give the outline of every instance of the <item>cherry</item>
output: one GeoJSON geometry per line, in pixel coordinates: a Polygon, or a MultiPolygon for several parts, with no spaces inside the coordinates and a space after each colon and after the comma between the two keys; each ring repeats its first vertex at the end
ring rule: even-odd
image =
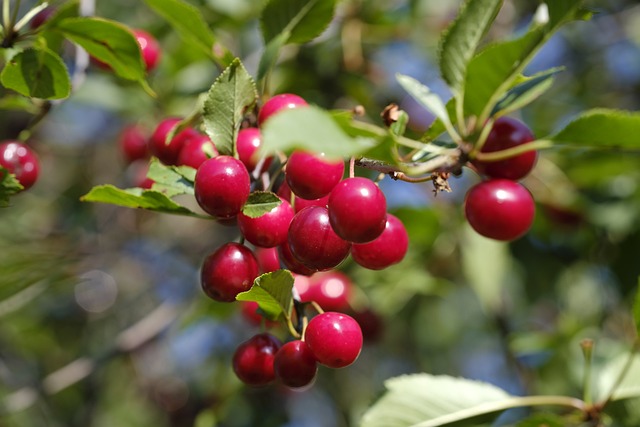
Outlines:
{"type": "Polygon", "coordinates": [[[185,142],[180,151],[177,160],[177,165],[185,165],[193,168],[198,169],[200,165],[210,158],[217,156],[218,152],[215,146],[211,140],[207,135],[199,134],[190,138],[185,142]]]}
{"type": "Polygon", "coordinates": [[[361,328],[363,335],[364,342],[374,342],[379,340],[382,334],[384,328],[384,324],[382,319],[376,312],[369,308],[363,309],[365,310],[356,311],[351,314],[353,318],[357,321],[361,328]]]}
{"type": "Polygon", "coordinates": [[[374,270],[380,270],[400,262],[404,257],[408,249],[408,244],[409,240],[407,231],[402,223],[398,218],[391,214],[387,214],[387,218],[385,228],[380,236],[371,242],[360,244],[353,244],[351,253],[354,261],[363,267],[374,270]]]}
{"type": "Polygon", "coordinates": [[[297,108],[309,105],[306,101],[298,95],[285,93],[286,94],[279,94],[274,96],[267,101],[265,103],[260,110],[258,116],[258,124],[263,125],[267,119],[282,110],[297,108]]]}
{"type": "Polygon", "coordinates": [[[352,293],[353,285],[349,277],[345,274],[339,271],[328,271],[317,273],[310,277],[310,290],[308,298],[316,302],[326,311],[346,311],[349,307],[349,299],[352,293]]]}
{"type": "Polygon", "coordinates": [[[377,185],[369,179],[360,177],[353,177],[341,181],[332,190],[329,197],[328,208],[330,223],[337,235],[350,242],[359,243],[370,242],[379,236],[385,228],[386,220],[386,198],[377,185]]]}
{"type": "Polygon", "coordinates": [[[255,386],[261,386],[269,384],[275,380],[274,363],[275,356],[282,344],[275,336],[267,333],[261,333],[240,344],[234,353],[232,363],[234,372],[241,381],[248,385],[255,386]]]}
{"type": "Polygon", "coordinates": [[[307,267],[319,271],[331,269],[341,263],[349,253],[351,244],[338,236],[333,230],[330,224],[327,208],[316,206],[312,206],[304,209],[296,214],[291,221],[288,236],[288,243],[294,257],[307,267]]]}
{"type": "Polygon", "coordinates": [[[300,340],[295,340],[286,343],[279,349],[275,356],[274,363],[274,369],[276,377],[285,385],[292,388],[299,388],[309,385],[315,379],[317,372],[317,363],[314,354],[305,342],[300,340]]]}
{"type": "Polygon", "coordinates": [[[280,199],[281,203],[270,211],[256,218],[252,218],[241,212],[238,215],[238,225],[241,232],[247,241],[257,246],[264,247],[275,247],[284,243],[287,239],[289,226],[294,215],[294,210],[286,200],[280,199]]]}
{"type": "Polygon", "coordinates": [[[212,216],[222,219],[234,217],[239,213],[249,197],[250,191],[250,178],[248,172],[242,162],[232,157],[223,155],[206,160],[198,169],[195,179],[194,186],[195,197],[201,208],[212,216]]]}
{"type": "Polygon", "coordinates": [[[363,337],[361,329],[358,323],[350,316],[342,313],[332,312],[325,312],[312,318],[307,327],[304,334],[304,339],[319,363],[332,368],[338,368],[345,367],[351,364],[356,360],[360,353],[363,345],[363,337]]]}
{"type": "Polygon", "coordinates": [[[298,294],[300,302],[308,302],[313,301],[313,294],[311,286],[311,276],[307,276],[299,274],[294,274],[294,288],[298,294]]]}
{"type": "Polygon", "coordinates": [[[256,247],[254,251],[259,267],[260,271],[262,274],[275,271],[281,268],[280,265],[280,261],[278,253],[278,248],[273,247],[269,248],[256,247]]]}
{"type": "MultiPolygon", "coordinates": [[[[237,137],[236,148],[239,159],[243,162],[250,173],[254,171],[261,159],[255,157],[256,153],[260,147],[262,142],[261,134],[259,128],[246,128],[240,130],[237,137]]],[[[273,158],[271,157],[266,157],[262,162],[259,173],[261,173],[267,170],[272,162],[273,158]]]]}
{"type": "Polygon", "coordinates": [[[53,16],[57,9],[52,6],[48,6],[36,14],[33,18],[30,23],[30,28],[35,30],[43,25],[53,16]]]}
{"type": "MultiPolygon", "coordinates": [[[[507,117],[500,117],[495,122],[480,152],[485,153],[500,151],[533,141],[535,137],[529,128],[523,123],[513,118],[507,117]]],[[[493,178],[502,178],[514,180],[519,180],[528,174],[534,166],[537,158],[537,151],[529,151],[519,155],[499,161],[491,162],[485,162],[474,160],[473,164],[480,173],[493,178]]]]}
{"type": "Polygon", "coordinates": [[[167,136],[172,130],[182,119],[174,117],[165,119],[159,123],[149,140],[149,149],[152,155],[156,156],[161,162],[167,165],[176,165],[180,151],[187,140],[191,138],[199,135],[195,129],[191,128],[186,128],[173,137],[169,143],[166,142],[167,136]]]}
{"type": "Polygon", "coordinates": [[[301,198],[297,196],[294,196],[294,209],[296,213],[308,206],[318,206],[327,207],[329,198],[329,194],[317,199],[309,200],[301,198]]]}
{"type": "Polygon", "coordinates": [[[285,174],[288,185],[293,193],[302,198],[310,200],[317,199],[329,194],[342,178],[344,173],[344,162],[341,160],[336,161],[327,159],[323,153],[315,154],[303,151],[297,150],[290,155],[286,165],[285,174]]]}
{"type": "Polygon", "coordinates": [[[153,180],[147,177],[150,165],[148,160],[141,159],[133,162],[127,167],[126,174],[128,178],[129,182],[131,182],[133,186],[145,189],[151,189],[152,185],[155,184],[153,180]]]}
{"type": "Polygon", "coordinates": [[[485,237],[505,241],[517,239],[526,233],[532,224],[535,214],[535,207],[533,199],[528,190],[517,182],[506,179],[494,179],[479,183],[470,189],[466,195],[464,208],[466,217],[469,223],[474,230],[485,237]]]}
{"type": "Polygon", "coordinates": [[[126,162],[129,164],[137,160],[146,159],[150,156],[149,147],[147,143],[147,136],[142,126],[135,124],[133,125],[128,125],[122,130],[119,141],[120,150],[124,157],[126,162]]]}
{"type": "Polygon", "coordinates": [[[298,275],[309,276],[315,273],[317,271],[308,267],[303,264],[295,257],[291,251],[288,241],[277,247],[280,260],[284,266],[292,272],[298,274],[298,275]]]}
{"type": "Polygon", "coordinates": [[[152,35],[145,31],[138,29],[131,30],[132,31],[140,48],[143,60],[147,71],[151,71],[155,69],[161,58],[161,51],[160,46],[156,39],[152,35]]]}
{"type": "Polygon", "coordinates": [[[245,246],[235,242],[228,242],[206,257],[203,263],[201,271],[201,285],[206,295],[217,301],[224,302],[230,302],[235,300],[236,295],[250,289],[255,279],[259,274],[257,261],[251,250],[245,246]]]}
{"type": "Polygon", "coordinates": [[[38,158],[32,149],[24,143],[17,141],[9,140],[0,143],[0,167],[7,169],[10,173],[14,174],[19,183],[23,186],[25,190],[34,185],[38,178],[40,168],[38,158]]]}

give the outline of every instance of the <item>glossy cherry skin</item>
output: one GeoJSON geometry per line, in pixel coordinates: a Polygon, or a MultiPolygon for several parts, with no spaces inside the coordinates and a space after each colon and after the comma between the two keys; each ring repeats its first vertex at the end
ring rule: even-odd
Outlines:
{"type": "Polygon", "coordinates": [[[308,200],[318,199],[329,194],[334,187],[341,181],[344,173],[344,162],[341,160],[328,160],[324,154],[315,154],[299,150],[293,152],[289,157],[286,165],[285,174],[288,186],[295,195],[308,200]]]}
{"type": "Polygon", "coordinates": [[[237,294],[249,290],[259,273],[257,261],[251,250],[245,246],[234,242],[230,242],[223,245],[205,258],[201,270],[201,286],[206,295],[217,301],[224,302],[229,302],[234,301],[237,294]]]}
{"type": "Polygon", "coordinates": [[[263,333],[254,336],[248,340],[239,345],[233,356],[232,364],[234,372],[241,381],[250,386],[263,386],[275,381],[274,361],[276,354],[281,347],[281,341],[269,333],[263,333]]]}
{"type": "Polygon", "coordinates": [[[310,289],[308,298],[316,302],[326,311],[338,311],[343,312],[349,308],[349,301],[353,288],[353,284],[347,275],[339,271],[328,271],[324,272],[318,272],[309,278],[310,284],[310,289]]]}
{"type": "Polygon", "coordinates": [[[258,124],[263,125],[268,118],[271,117],[278,112],[287,109],[292,109],[309,105],[306,101],[298,95],[285,93],[286,94],[279,94],[274,96],[267,101],[265,103],[260,110],[258,116],[258,124]]]}
{"type": "Polygon", "coordinates": [[[300,340],[295,340],[286,343],[280,348],[276,354],[274,361],[274,368],[276,377],[285,385],[292,388],[299,388],[304,387],[312,383],[316,376],[317,372],[317,362],[313,353],[305,342],[300,340]]]}
{"type": "MultiPolygon", "coordinates": [[[[262,142],[262,138],[260,130],[257,128],[247,128],[239,130],[236,143],[236,148],[239,158],[245,165],[250,173],[254,171],[257,165],[260,163],[261,159],[255,156],[260,147],[262,142]]],[[[265,157],[261,164],[259,173],[266,171],[274,159],[271,157],[265,157]]]]}
{"type": "Polygon", "coordinates": [[[238,226],[245,239],[254,245],[267,248],[279,246],[287,241],[289,226],[294,215],[294,211],[290,204],[285,200],[281,198],[281,203],[270,211],[256,218],[252,218],[241,212],[238,215],[238,226]]]}
{"type": "Polygon", "coordinates": [[[308,267],[303,264],[295,257],[291,251],[288,241],[278,247],[278,254],[281,262],[284,267],[288,269],[292,272],[300,275],[307,276],[314,274],[317,271],[308,267]]]}
{"type": "Polygon", "coordinates": [[[351,254],[354,261],[365,268],[375,270],[380,270],[400,262],[404,257],[408,249],[409,238],[406,229],[400,220],[395,216],[388,213],[384,231],[379,237],[370,242],[361,244],[353,244],[351,254]]]}
{"type": "Polygon", "coordinates": [[[503,241],[510,241],[519,238],[529,230],[535,215],[535,205],[532,197],[528,190],[517,182],[505,179],[494,179],[479,183],[470,189],[466,195],[464,209],[467,220],[474,230],[485,237],[503,241]]]}
{"type": "Polygon", "coordinates": [[[296,213],[305,208],[311,206],[316,206],[327,207],[329,198],[329,194],[325,196],[318,199],[309,200],[301,198],[297,196],[294,196],[294,210],[296,213]]]}
{"type": "Polygon", "coordinates": [[[329,217],[331,225],[336,234],[345,240],[355,243],[364,243],[372,241],[379,236],[385,228],[386,220],[386,199],[383,193],[375,183],[367,178],[355,177],[342,180],[334,187],[329,196],[328,207],[329,217]]]}
{"type": "Polygon", "coordinates": [[[343,261],[349,253],[351,244],[338,236],[333,230],[330,224],[327,208],[316,206],[312,206],[304,209],[296,214],[290,224],[288,236],[288,243],[294,257],[307,267],[318,271],[327,270],[335,267],[343,261]]]}
{"type": "Polygon", "coordinates": [[[294,273],[294,284],[293,286],[301,302],[309,302],[313,300],[311,286],[311,277],[313,276],[308,276],[294,273]]]}
{"type": "Polygon", "coordinates": [[[173,165],[177,164],[179,154],[186,141],[191,138],[200,135],[194,128],[186,128],[173,137],[167,145],[166,140],[167,136],[172,130],[182,119],[173,117],[165,119],[159,123],[148,141],[150,153],[155,156],[163,163],[167,165],[173,165]]]}
{"type": "Polygon", "coordinates": [[[304,337],[307,344],[315,356],[318,362],[326,366],[333,368],[340,368],[345,367],[351,364],[356,360],[360,353],[363,345],[363,337],[361,329],[358,323],[350,316],[342,313],[332,312],[324,312],[311,319],[305,331],[304,337]]]}
{"type": "Polygon", "coordinates": [[[151,71],[156,68],[161,58],[161,49],[159,43],[152,35],[145,31],[138,29],[132,30],[132,31],[140,48],[143,60],[147,71],[151,71]]]}
{"type": "Polygon", "coordinates": [[[206,160],[198,169],[195,179],[194,188],[195,196],[198,203],[203,210],[216,218],[225,219],[233,217],[239,213],[249,197],[250,191],[250,178],[248,172],[242,162],[232,157],[223,155],[206,160]]]}
{"type": "MultiPolygon", "coordinates": [[[[480,152],[485,153],[500,151],[533,141],[535,137],[529,128],[523,123],[513,118],[507,117],[501,117],[496,120],[488,137],[480,152]]],[[[479,173],[483,174],[492,178],[503,178],[513,180],[519,180],[528,174],[532,169],[536,163],[537,155],[537,151],[529,151],[519,155],[503,160],[492,162],[483,162],[474,160],[473,163],[479,173]]]]}
{"type": "Polygon", "coordinates": [[[0,166],[6,169],[15,176],[18,181],[23,186],[25,190],[33,186],[38,179],[40,167],[38,159],[34,151],[28,146],[22,142],[9,140],[0,143],[0,166]]]}
{"type": "Polygon", "coordinates": [[[142,126],[133,124],[125,127],[120,134],[119,145],[120,149],[127,164],[129,164],[137,160],[145,159],[149,158],[150,154],[148,143],[147,144],[148,138],[142,126]]]}
{"type": "Polygon", "coordinates": [[[198,134],[188,139],[181,148],[177,161],[177,165],[185,165],[193,168],[198,169],[200,165],[210,158],[216,157],[219,154],[215,146],[209,137],[203,134],[198,134]]]}
{"type": "Polygon", "coordinates": [[[281,268],[280,264],[280,260],[278,252],[278,248],[273,247],[269,248],[255,247],[254,253],[258,262],[260,273],[262,274],[275,271],[281,268]]]}

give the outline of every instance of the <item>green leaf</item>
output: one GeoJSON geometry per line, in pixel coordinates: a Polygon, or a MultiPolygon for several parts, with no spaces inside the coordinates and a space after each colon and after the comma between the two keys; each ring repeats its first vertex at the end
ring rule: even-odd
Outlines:
{"type": "Polygon", "coordinates": [[[93,17],[66,18],[57,23],[55,29],[60,32],[67,38],[81,46],[93,57],[109,65],[116,75],[125,79],[141,82],[145,82],[146,69],[142,59],[140,48],[132,32],[126,26],[114,21],[93,17]]]}
{"type": "MultiPolygon", "coordinates": [[[[608,397],[612,389],[619,379],[621,374],[629,362],[630,353],[624,353],[607,362],[605,366],[597,372],[597,377],[594,396],[595,402],[601,402],[608,397]]],[[[614,391],[611,400],[614,401],[632,398],[640,397],[640,355],[634,354],[628,369],[621,382],[617,386],[614,391]]]]}
{"type": "Polygon", "coordinates": [[[72,0],[57,6],[53,14],[45,21],[43,25],[38,28],[39,37],[44,39],[48,48],[55,52],[59,52],[62,47],[62,45],[64,38],[62,34],[54,30],[50,30],[51,28],[55,28],[58,22],[64,19],[74,17],[78,17],[79,13],[79,0],[72,0]]]}
{"type": "Polygon", "coordinates": [[[185,41],[201,50],[208,56],[215,60],[221,67],[226,67],[234,60],[233,55],[225,48],[216,43],[216,38],[214,34],[207,24],[198,8],[181,0],[144,0],[147,5],[170,24],[185,41]]]}
{"type": "Polygon", "coordinates": [[[220,154],[234,155],[235,150],[235,142],[240,125],[245,114],[256,102],[258,94],[253,80],[237,57],[221,74],[212,85],[204,104],[203,115],[205,129],[220,154]]]}
{"type": "Polygon", "coordinates": [[[619,110],[593,109],[582,113],[567,125],[563,130],[548,138],[557,143],[569,145],[577,145],[594,148],[623,149],[640,149],[640,113],[619,110]]]}
{"type": "Polygon", "coordinates": [[[393,378],[385,381],[386,393],[364,415],[361,421],[360,427],[434,427],[457,421],[465,420],[507,409],[503,406],[508,407],[511,397],[507,392],[490,384],[481,382],[447,376],[437,376],[426,374],[415,374],[393,378]]]}
{"type": "Polygon", "coordinates": [[[495,104],[513,84],[522,71],[546,41],[561,25],[574,20],[587,18],[580,6],[583,0],[548,1],[549,21],[542,24],[535,22],[532,28],[523,35],[516,39],[492,44],[479,53],[469,62],[466,77],[465,89],[464,110],[467,115],[473,115],[479,117],[481,123],[493,108],[495,104]]]}
{"type": "Polygon", "coordinates": [[[161,192],[150,190],[145,190],[138,188],[124,189],[120,189],[112,185],[107,184],[94,187],[90,192],[81,197],[81,201],[105,203],[132,208],[139,208],[157,212],[167,213],[190,216],[201,218],[210,219],[208,216],[200,215],[177,203],[161,192]]]}
{"type": "Polygon", "coordinates": [[[283,111],[272,117],[266,122],[262,130],[263,141],[260,150],[262,155],[280,151],[288,152],[296,148],[325,153],[327,157],[339,159],[359,154],[371,149],[376,145],[376,141],[371,138],[361,137],[351,137],[341,129],[330,113],[315,106],[307,106],[303,108],[290,109],[283,111]]]}
{"type": "Polygon", "coordinates": [[[152,190],[161,192],[168,197],[172,197],[176,195],[185,194],[194,195],[194,184],[196,169],[186,166],[168,166],[163,164],[155,158],[150,163],[147,177],[154,181],[152,190]]]}
{"type": "Polygon", "coordinates": [[[560,67],[550,69],[537,74],[527,79],[523,82],[510,89],[496,104],[490,116],[502,116],[514,111],[518,110],[529,104],[539,97],[548,90],[550,89],[553,84],[555,75],[564,69],[560,67]]]}
{"type": "Polygon", "coordinates": [[[36,114],[41,110],[31,101],[33,100],[23,96],[6,94],[0,98],[0,110],[9,110],[22,111],[26,112],[30,114],[36,114]]]}
{"type": "Polygon", "coordinates": [[[327,27],[333,18],[337,0],[270,0],[262,11],[260,21],[263,37],[266,44],[283,33],[288,33],[287,43],[305,43],[312,40],[321,34],[327,27]]]}
{"type": "Polygon", "coordinates": [[[413,78],[402,74],[397,74],[396,78],[400,85],[419,103],[436,116],[445,126],[445,128],[451,128],[451,120],[446,106],[439,96],[430,90],[429,88],[413,78]]]}
{"type": "Polygon", "coordinates": [[[248,291],[237,294],[236,299],[240,301],[253,301],[257,302],[260,308],[269,320],[279,320],[282,316],[289,318],[291,314],[292,306],[292,292],[294,279],[290,271],[283,269],[261,275],[254,282],[253,287],[248,291]]]}
{"type": "Polygon", "coordinates": [[[267,43],[259,62],[257,74],[257,80],[259,81],[263,79],[276,64],[280,50],[286,43],[291,34],[285,31],[274,38],[267,43]]]}
{"type": "Polygon", "coordinates": [[[9,60],[0,74],[0,81],[6,88],[11,89],[25,96],[46,99],[62,99],[68,97],[71,91],[71,85],[69,76],[66,66],[58,55],[46,48],[29,48],[15,55],[9,60]]]}
{"type": "Polygon", "coordinates": [[[632,312],[633,310],[633,316],[635,323],[637,333],[640,337],[640,275],[638,278],[638,284],[635,297],[632,312]]]}
{"type": "Polygon", "coordinates": [[[282,202],[280,198],[274,193],[266,191],[253,191],[250,195],[242,210],[243,214],[251,218],[257,218],[271,211],[279,206],[282,202]]]}
{"type": "Polygon", "coordinates": [[[14,195],[18,193],[25,188],[19,183],[14,174],[10,173],[6,168],[0,167],[0,207],[5,207],[9,206],[10,200],[10,196],[14,195]]]}
{"type": "Polygon", "coordinates": [[[439,63],[442,76],[456,95],[464,92],[463,88],[468,65],[482,39],[490,27],[502,5],[502,0],[466,0],[456,18],[443,35],[440,42],[438,51],[439,63]]]}

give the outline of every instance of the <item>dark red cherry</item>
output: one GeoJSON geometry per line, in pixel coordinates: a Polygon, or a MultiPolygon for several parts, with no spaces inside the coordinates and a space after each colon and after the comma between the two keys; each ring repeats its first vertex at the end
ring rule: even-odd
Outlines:
{"type": "Polygon", "coordinates": [[[198,169],[200,165],[210,158],[216,157],[218,154],[216,147],[208,136],[203,134],[199,134],[193,136],[186,141],[180,151],[177,161],[177,165],[185,165],[193,168],[198,169]]]}
{"type": "Polygon", "coordinates": [[[120,135],[119,142],[120,149],[127,164],[129,164],[137,160],[146,159],[150,157],[149,147],[147,142],[148,138],[144,129],[141,125],[135,124],[126,126],[122,131],[120,135]]]}
{"type": "Polygon", "coordinates": [[[147,71],[151,71],[155,69],[161,58],[161,49],[157,40],[149,33],[143,30],[136,29],[132,31],[140,48],[143,60],[147,71]]]}
{"type": "Polygon", "coordinates": [[[315,154],[299,150],[292,153],[287,161],[285,172],[287,183],[292,192],[299,197],[310,200],[318,199],[329,194],[334,187],[341,181],[344,173],[344,162],[341,160],[329,160],[323,153],[315,154]]]}
{"type": "Polygon", "coordinates": [[[260,164],[260,169],[259,173],[266,171],[269,167],[273,160],[272,156],[262,159],[256,156],[256,154],[261,145],[262,141],[261,133],[258,128],[246,128],[240,130],[237,137],[236,148],[238,154],[238,158],[243,162],[250,173],[254,171],[257,165],[260,164]]]}
{"type": "Polygon", "coordinates": [[[180,151],[187,140],[200,134],[193,128],[186,128],[173,137],[168,144],[166,140],[169,134],[182,119],[175,118],[168,118],[160,122],[154,131],[148,142],[151,154],[158,158],[163,163],[167,165],[176,165],[180,151]]]}
{"type": "Polygon", "coordinates": [[[260,273],[262,274],[275,271],[281,268],[280,264],[280,260],[278,252],[278,248],[269,248],[255,247],[254,253],[258,262],[260,273]]]}
{"type": "Polygon", "coordinates": [[[293,388],[299,388],[304,387],[312,383],[316,376],[317,370],[317,363],[313,353],[305,342],[300,340],[295,340],[286,343],[280,348],[276,354],[274,362],[274,368],[276,376],[284,385],[293,388]]]}
{"type": "Polygon", "coordinates": [[[294,195],[294,209],[296,213],[305,208],[311,206],[316,206],[327,207],[329,198],[329,194],[325,196],[318,199],[310,200],[304,199],[294,195]]]}
{"type": "Polygon", "coordinates": [[[260,110],[258,116],[258,124],[263,125],[268,118],[271,117],[278,112],[286,109],[290,109],[302,107],[308,105],[306,101],[298,95],[285,93],[286,94],[279,94],[274,96],[267,101],[265,103],[260,110]]]}
{"type": "Polygon", "coordinates": [[[238,160],[232,157],[223,155],[206,160],[198,169],[195,179],[194,190],[197,202],[204,211],[217,218],[224,219],[236,216],[242,209],[250,194],[250,178],[245,166],[238,160]]]}
{"type": "Polygon", "coordinates": [[[305,341],[315,356],[316,360],[323,365],[333,368],[338,368],[345,367],[351,364],[356,360],[360,353],[363,345],[363,337],[361,329],[358,323],[352,317],[342,313],[332,312],[324,312],[311,319],[305,331],[304,337],[305,341]]]}
{"type": "Polygon", "coordinates": [[[263,333],[254,336],[248,340],[239,345],[234,354],[232,363],[234,372],[241,381],[250,386],[263,386],[275,381],[274,361],[275,356],[282,344],[275,336],[267,333],[263,333]]]}
{"type": "Polygon", "coordinates": [[[289,245],[288,241],[277,247],[280,260],[284,267],[288,269],[292,272],[300,275],[309,276],[315,273],[317,271],[308,267],[301,263],[293,254],[289,245]]]}
{"type": "Polygon", "coordinates": [[[349,308],[349,302],[353,289],[353,284],[347,275],[339,271],[326,271],[324,272],[318,272],[309,278],[310,284],[310,299],[316,302],[326,311],[338,311],[343,312],[349,308]]]}
{"type": "Polygon", "coordinates": [[[229,302],[234,301],[238,293],[248,291],[251,287],[255,279],[259,274],[258,264],[251,250],[245,246],[234,242],[230,242],[223,245],[214,252],[205,258],[201,271],[201,285],[205,293],[211,298],[217,301],[224,302],[229,302]]]}
{"type": "Polygon", "coordinates": [[[264,247],[276,247],[286,242],[288,235],[289,226],[294,215],[294,210],[286,200],[280,199],[281,203],[270,211],[256,218],[248,216],[241,212],[238,215],[238,225],[241,232],[247,241],[257,246],[264,247]]]}
{"type": "Polygon", "coordinates": [[[384,231],[379,237],[370,242],[361,244],[353,244],[351,254],[354,261],[363,267],[374,270],[378,270],[386,268],[401,261],[404,257],[408,249],[409,240],[407,231],[402,223],[398,218],[391,214],[387,214],[387,218],[384,231]]]}
{"type": "Polygon", "coordinates": [[[23,186],[25,190],[33,186],[38,179],[40,167],[38,159],[34,151],[27,145],[21,142],[9,140],[0,143],[0,166],[6,169],[15,176],[18,181],[23,186]]]}
{"type": "Polygon", "coordinates": [[[494,179],[479,183],[470,189],[465,198],[465,214],[469,223],[474,230],[485,237],[503,241],[515,240],[525,234],[531,226],[535,215],[535,205],[532,197],[528,190],[517,182],[506,179],[494,179]]]}

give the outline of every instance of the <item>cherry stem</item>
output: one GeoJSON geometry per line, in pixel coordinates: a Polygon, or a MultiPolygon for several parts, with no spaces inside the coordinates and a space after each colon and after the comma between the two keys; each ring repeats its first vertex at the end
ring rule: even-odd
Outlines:
{"type": "Polygon", "coordinates": [[[503,160],[528,152],[551,147],[554,144],[549,140],[536,140],[534,141],[503,150],[485,153],[484,152],[470,153],[470,157],[483,162],[491,162],[503,160]]]}
{"type": "Polygon", "coordinates": [[[392,179],[412,183],[420,183],[429,181],[433,180],[433,175],[424,176],[420,177],[411,177],[402,172],[393,172],[389,174],[392,179]]]}
{"type": "Polygon", "coordinates": [[[349,177],[352,178],[355,176],[355,157],[351,157],[349,163],[349,177]]]}
{"type": "Polygon", "coordinates": [[[324,313],[324,311],[320,305],[316,302],[315,301],[311,301],[310,303],[319,315],[324,313]]]}
{"type": "Polygon", "coordinates": [[[48,3],[45,2],[35,7],[29,11],[16,23],[14,27],[14,31],[18,31],[30,21],[41,11],[48,7],[48,3]]]}
{"type": "Polygon", "coordinates": [[[585,369],[583,381],[583,399],[587,405],[592,405],[591,379],[594,343],[593,339],[585,339],[580,342],[580,344],[583,354],[585,361],[585,369]]]}

